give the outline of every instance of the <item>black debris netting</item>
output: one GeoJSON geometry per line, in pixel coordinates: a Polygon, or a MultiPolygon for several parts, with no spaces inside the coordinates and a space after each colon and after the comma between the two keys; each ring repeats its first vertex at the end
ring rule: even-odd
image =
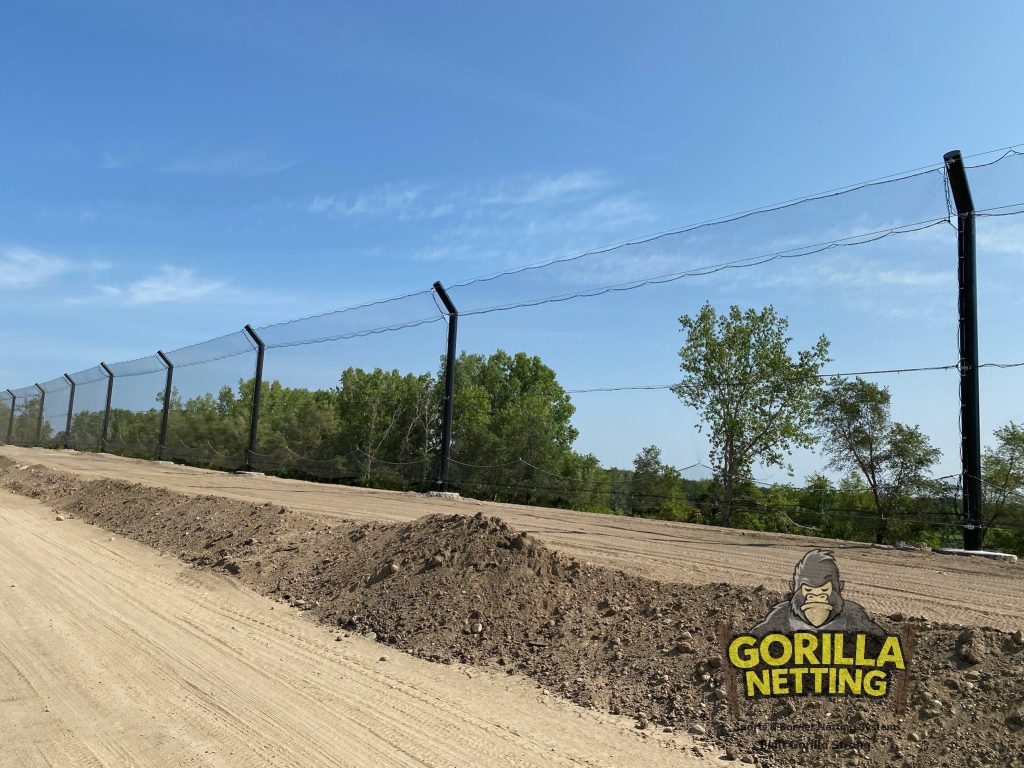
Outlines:
{"type": "Polygon", "coordinates": [[[100,366],[69,374],[75,385],[72,413],[71,428],[67,438],[68,447],[78,450],[100,450],[109,376],[100,366]]]}
{"type": "Polygon", "coordinates": [[[110,415],[107,433],[107,447],[111,452],[142,458],[155,458],[158,454],[163,399],[167,367],[159,357],[155,355],[129,361],[107,364],[114,375],[110,415]]]}
{"type": "MultiPolygon", "coordinates": [[[[893,419],[919,428],[942,453],[931,470],[935,483],[926,521],[954,537],[960,533],[957,262],[957,218],[943,164],[559,258],[501,265],[491,273],[464,279],[439,274],[460,315],[450,484],[469,496],[645,514],[663,491],[637,487],[631,472],[641,452],[656,446],[667,464],[695,483],[712,478],[706,433],[670,387],[680,381],[681,316],[694,316],[706,302],[718,310],[771,307],[787,320],[792,350],[811,348],[823,334],[831,344],[822,376],[859,376],[890,391],[893,419]]],[[[166,353],[173,366],[167,440],[159,444],[168,368],[157,355],[108,365],[115,376],[106,445],[112,451],[231,469],[248,468],[331,481],[420,490],[439,487],[444,362],[449,316],[436,292],[426,286],[402,295],[233,333],[166,353]],[[266,346],[255,449],[249,452],[258,339],[266,346]]],[[[967,171],[976,204],[984,439],[995,446],[1000,426],[1019,421],[1020,357],[1015,337],[1024,237],[1024,153],[1011,149],[967,159],[967,171]]],[[[0,434],[19,444],[62,442],[86,451],[100,447],[108,375],[99,367],[77,373],[70,434],[64,435],[70,390],[60,378],[44,384],[45,400],[35,388],[22,388],[13,395],[0,395],[0,434]],[[37,404],[44,401],[41,435],[37,404]]],[[[819,449],[799,449],[789,457],[792,474],[771,466],[754,466],[750,497],[737,499],[755,515],[767,505],[793,530],[841,534],[866,514],[863,508],[831,500],[829,516],[810,517],[774,488],[808,486],[824,473],[833,495],[846,492],[819,449]]]]}

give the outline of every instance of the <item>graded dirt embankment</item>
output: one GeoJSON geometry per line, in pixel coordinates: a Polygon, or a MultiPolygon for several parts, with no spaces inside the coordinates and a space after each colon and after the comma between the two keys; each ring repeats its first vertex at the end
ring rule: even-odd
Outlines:
{"type": "MultiPolygon", "coordinates": [[[[343,641],[360,633],[433,661],[471,663],[492,671],[530,677],[545,688],[591,709],[631,715],[642,732],[693,731],[708,751],[720,746],[735,758],[768,766],[871,765],[946,766],[1007,765],[1021,758],[1021,729],[1024,719],[1024,634],[938,623],[915,614],[874,617],[893,633],[913,625],[919,641],[910,682],[910,711],[899,719],[890,700],[812,698],[744,703],[738,721],[728,715],[716,622],[727,619],[736,628],[753,626],[783,594],[727,584],[669,584],[598,566],[554,550],[496,517],[436,514],[406,523],[364,523],[218,496],[186,496],[150,486],[81,476],[0,460],[0,487],[44,500],[59,510],[175,554],[197,565],[220,569],[337,629],[343,641]],[[817,733],[817,745],[808,753],[799,742],[817,733]],[[784,729],[768,746],[769,724],[784,729]]],[[[848,598],[862,598],[839,552],[848,598]]]]}
{"type": "Polygon", "coordinates": [[[540,691],[523,679],[460,665],[443,666],[398,653],[354,633],[336,643],[337,634],[246,588],[230,574],[195,568],[76,518],[58,522],[52,510],[35,501],[0,491],[0,767],[112,768],[138,767],[307,768],[389,766],[611,767],[633,765],[693,768],[721,765],[717,759],[693,755],[684,734],[637,737],[632,721],[581,708],[540,691]]]}
{"type": "Polygon", "coordinates": [[[483,514],[496,516],[554,549],[581,560],[668,583],[714,584],[724,582],[741,586],[786,590],[795,564],[809,547],[834,549],[842,560],[843,577],[856,588],[857,598],[868,610],[885,615],[898,611],[908,615],[923,615],[931,620],[1016,631],[1024,616],[1024,563],[1015,565],[974,558],[960,558],[923,552],[901,552],[858,543],[808,537],[740,531],[710,527],[515,505],[429,499],[421,495],[326,485],[268,477],[251,477],[92,453],[8,447],[0,447],[0,455],[73,473],[91,479],[106,477],[194,494],[213,494],[246,501],[268,502],[322,517],[325,525],[336,519],[360,522],[407,522],[431,513],[483,514]]]}

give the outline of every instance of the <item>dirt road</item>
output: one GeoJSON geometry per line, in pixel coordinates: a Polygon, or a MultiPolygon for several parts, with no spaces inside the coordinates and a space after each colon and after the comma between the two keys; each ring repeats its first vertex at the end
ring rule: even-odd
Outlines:
{"type": "Polygon", "coordinates": [[[785,592],[795,563],[809,547],[821,546],[835,549],[850,596],[872,611],[887,614],[898,611],[939,621],[1016,630],[1024,623],[1024,565],[878,548],[868,545],[807,537],[737,531],[718,528],[513,505],[433,499],[414,494],[324,485],[269,477],[241,476],[98,454],[4,447],[0,453],[26,463],[39,463],[92,478],[109,477],[190,493],[221,495],[243,500],[266,501],[335,519],[407,521],[435,511],[494,514],[567,554],[639,575],[670,582],[760,584],[785,592]]]}
{"type": "Polygon", "coordinates": [[[336,642],[335,634],[282,605],[256,595],[226,576],[189,568],[177,560],[79,520],[56,521],[53,512],[31,499],[0,493],[0,766],[15,768],[38,766],[263,766],[309,768],[324,766],[595,766],[600,765],[711,766],[719,760],[692,756],[686,736],[657,734],[641,739],[628,720],[600,715],[546,695],[523,680],[469,668],[431,664],[385,648],[355,635],[336,642]]]}

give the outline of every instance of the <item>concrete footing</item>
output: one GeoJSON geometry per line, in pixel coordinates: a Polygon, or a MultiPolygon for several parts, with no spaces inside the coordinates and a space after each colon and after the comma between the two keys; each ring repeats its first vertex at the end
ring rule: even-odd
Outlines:
{"type": "Polygon", "coordinates": [[[940,554],[981,557],[1001,561],[1015,563],[1019,560],[1017,555],[985,550],[969,550],[958,548],[935,548],[933,551],[940,554]]]}

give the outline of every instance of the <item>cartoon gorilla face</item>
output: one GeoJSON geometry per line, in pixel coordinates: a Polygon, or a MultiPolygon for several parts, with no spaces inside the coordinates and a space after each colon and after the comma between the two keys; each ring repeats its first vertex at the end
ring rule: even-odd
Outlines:
{"type": "Polygon", "coordinates": [[[797,565],[794,572],[790,605],[793,613],[816,628],[828,621],[834,619],[843,611],[843,599],[841,594],[844,584],[839,578],[838,568],[830,552],[822,550],[812,550],[805,555],[797,565]]]}

